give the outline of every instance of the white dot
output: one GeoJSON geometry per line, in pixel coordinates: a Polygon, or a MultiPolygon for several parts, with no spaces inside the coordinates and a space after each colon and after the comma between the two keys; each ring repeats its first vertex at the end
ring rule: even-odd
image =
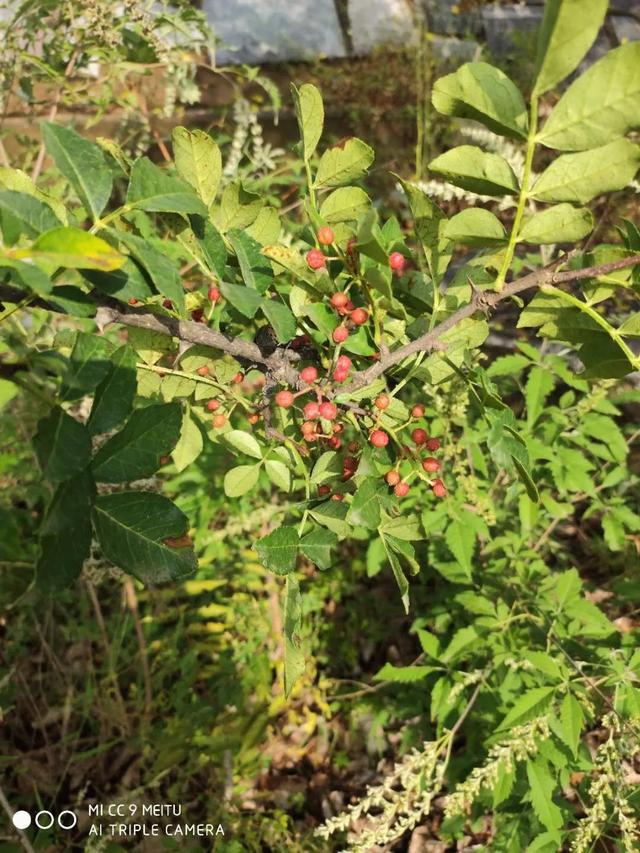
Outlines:
{"type": "Polygon", "coordinates": [[[12,819],[14,825],[18,830],[23,830],[29,827],[31,823],[31,817],[30,813],[24,810],[20,810],[15,812],[12,819]]]}

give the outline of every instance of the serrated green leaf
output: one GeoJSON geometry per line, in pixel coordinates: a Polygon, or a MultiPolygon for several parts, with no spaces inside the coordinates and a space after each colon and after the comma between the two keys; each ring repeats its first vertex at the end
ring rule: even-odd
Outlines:
{"type": "Polygon", "coordinates": [[[619,139],[599,147],[583,152],[564,154],[555,159],[536,180],[530,193],[531,197],[539,201],[554,202],[566,201],[584,204],[599,195],[623,189],[632,181],[640,165],[640,147],[626,139],[619,139]]]}
{"type": "Polygon", "coordinates": [[[230,230],[226,236],[236,254],[244,283],[259,293],[263,295],[273,283],[273,274],[269,264],[263,255],[261,245],[244,231],[230,230]]]}
{"type": "Polygon", "coordinates": [[[55,492],[40,530],[40,550],[36,565],[35,575],[37,588],[45,594],[53,594],[62,590],[79,577],[84,561],[89,557],[92,534],[91,527],[91,508],[95,495],[95,484],[86,470],[58,486],[55,492]]]}
{"type": "Polygon", "coordinates": [[[406,516],[402,515],[395,518],[385,519],[380,527],[380,532],[388,536],[392,536],[398,539],[413,542],[424,539],[425,535],[420,520],[418,516],[406,516]]]}
{"type": "Polygon", "coordinates": [[[53,159],[60,171],[70,183],[87,211],[96,221],[106,206],[111,194],[113,178],[102,151],[98,145],[84,138],[67,126],[44,122],[42,126],[43,139],[48,153],[53,159]]]}
{"type": "Polygon", "coordinates": [[[274,330],[278,343],[282,344],[287,343],[295,336],[297,325],[295,317],[287,305],[276,300],[268,299],[264,299],[261,305],[262,311],[274,330]]]}
{"type": "Polygon", "coordinates": [[[432,102],[436,110],[442,114],[477,120],[498,134],[512,138],[521,139],[526,138],[528,126],[528,118],[525,104],[521,93],[509,78],[501,71],[493,66],[483,62],[471,62],[462,66],[455,72],[437,80],[433,86],[432,102]]]}
{"type": "Polygon", "coordinates": [[[540,713],[550,704],[551,697],[555,691],[556,687],[537,687],[529,690],[518,697],[513,706],[504,718],[498,727],[498,732],[520,724],[540,713]]]}
{"type": "Polygon", "coordinates": [[[300,541],[300,549],[304,555],[310,559],[321,570],[329,569],[332,563],[331,556],[331,549],[337,545],[338,541],[338,536],[333,532],[327,529],[317,528],[304,536],[300,541]]]}
{"type": "Polygon", "coordinates": [[[122,423],[132,410],[136,391],[136,354],[130,346],[124,345],[113,353],[109,372],[97,388],[87,426],[92,435],[108,432],[122,423]]]}
{"type": "Polygon", "coordinates": [[[85,332],[78,332],[69,358],[68,369],[64,376],[60,391],[60,396],[63,401],[75,400],[94,390],[103,380],[111,370],[111,364],[110,355],[111,347],[105,339],[85,332]]]}
{"type": "Polygon", "coordinates": [[[60,221],[51,208],[40,200],[26,193],[7,190],[1,190],[0,195],[0,221],[5,242],[10,245],[14,243],[20,234],[25,234],[28,238],[33,238],[60,225],[60,221]]]}
{"type": "Polygon", "coordinates": [[[552,799],[552,795],[555,785],[545,762],[537,760],[527,762],[527,775],[532,806],[536,815],[544,826],[551,832],[557,831],[563,824],[562,813],[552,799]]]}
{"type": "Polygon", "coordinates": [[[124,244],[132,255],[147,272],[157,291],[170,300],[178,311],[183,312],[185,307],[184,290],[178,266],[171,258],[156,249],[146,240],[127,232],[120,232],[110,228],[110,233],[124,244]]]}
{"type": "Polygon", "coordinates": [[[574,71],[593,43],[604,20],[608,5],[608,0],[549,0],[545,5],[543,22],[539,31],[535,82],[532,95],[540,95],[550,90],[574,71]]]}
{"type": "Polygon", "coordinates": [[[287,575],[294,570],[299,546],[299,538],[296,528],[288,526],[280,526],[266,536],[256,542],[255,547],[260,560],[264,566],[279,575],[287,575]]]}
{"type": "Polygon", "coordinates": [[[620,46],[608,52],[576,80],[571,85],[557,103],[537,137],[538,141],[551,148],[569,151],[579,151],[603,145],[625,135],[629,130],[640,126],[640,42],[634,41],[620,46]]]}
{"type": "Polygon", "coordinates": [[[224,277],[227,259],[227,251],[221,234],[209,220],[197,215],[190,215],[189,220],[193,234],[202,253],[204,261],[208,268],[220,278],[224,277]]]}
{"type": "Polygon", "coordinates": [[[194,188],[199,197],[207,208],[210,207],[215,198],[220,182],[222,174],[222,161],[220,149],[209,134],[199,129],[189,130],[183,127],[174,127],[172,134],[173,152],[177,170],[180,177],[194,188]]]}
{"type": "Polygon", "coordinates": [[[145,583],[159,583],[178,580],[193,573],[198,565],[192,547],[183,545],[179,540],[186,534],[189,519],[167,498],[154,492],[133,492],[121,492],[97,497],[93,512],[93,522],[100,545],[107,559],[125,571],[134,575],[145,583]]]}
{"type": "Polygon", "coordinates": [[[182,423],[182,412],[179,403],[151,404],[134,411],[124,427],[104,444],[97,453],[92,464],[93,474],[99,482],[120,482],[131,481],[151,476],[160,466],[160,457],[171,454],[179,437],[182,423]]]}
{"type": "Polygon", "coordinates": [[[339,455],[334,451],[325,451],[320,456],[315,463],[310,476],[310,483],[318,485],[331,480],[335,480],[342,474],[342,464],[339,455]]]}
{"type": "Polygon", "coordinates": [[[447,545],[466,574],[471,579],[473,567],[473,557],[476,541],[476,533],[473,527],[469,525],[465,517],[451,521],[446,530],[445,539],[447,545]]]}
{"type": "Polygon", "coordinates": [[[371,478],[364,481],[358,488],[353,498],[348,514],[349,523],[355,526],[363,526],[369,529],[375,529],[380,525],[381,517],[379,495],[380,491],[378,483],[371,478]]]}
{"type": "Polygon", "coordinates": [[[348,506],[343,502],[329,500],[322,503],[310,510],[310,515],[320,524],[336,533],[341,539],[348,535],[350,529],[345,519],[348,511],[348,506]]]}
{"type": "Polygon", "coordinates": [[[517,194],[519,188],[518,181],[509,163],[500,155],[486,152],[476,146],[464,145],[450,149],[430,162],[429,169],[453,184],[469,191],[483,195],[498,196],[517,194]]]}
{"type": "Polygon", "coordinates": [[[435,669],[435,667],[414,665],[404,666],[395,666],[390,663],[386,663],[373,677],[375,681],[379,681],[395,683],[413,683],[422,680],[432,673],[435,669]]]}
{"type": "Polygon", "coordinates": [[[592,212],[585,208],[576,208],[566,203],[556,205],[536,213],[524,222],[517,240],[538,245],[562,243],[575,243],[587,236],[593,230],[594,222],[592,212]]]}
{"type": "Polygon", "coordinates": [[[240,452],[258,459],[262,459],[262,451],[260,445],[254,436],[247,432],[240,430],[232,430],[224,434],[224,441],[230,445],[236,450],[240,452]]]}
{"type": "Polygon", "coordinates": [[[180,179],[172,176],[154,164],[147,157],[142,157],[134,163],[131,172],[129,187],[127,191],[126,202],[128,206],[151,212],[159,212],[207,215],[207,209],[203,203],[188,184],[180,179]]]}
{"type": "Polygon", "coordinates": [[[225,299],[245,317],[252,319],[263,304],[263,299],[258,292],[252,288],[245,285],[238,285],[226,282],[220,282],[220,289],[225,299]]]}
{"type": "Polygon", "coordinates": [[[360,187],[343,187],[335,190],[324,199],[320,208],[320,217],[326,222],[330,224],[357,220],[369,208],[371,201],[368,195],[360,187]]]}
{"type": "Polygon", "coordinates": [[[547,398],[555,386],[555,382],[552,374],[547,370],[541,367],[534,366],[529,373],[525,387],[525,397],[527,413],[527,426],[531,429],[544,409],[544,405],[547,398]]]}
{"type": "Polygon", "coordinates": [[[299,634],[302,620],[302,602],[298,580],[294,574],[289,574],[286,579],[285,594],[283,612],[284,642],[284,687],[285,697],[289,696],[294,685],[304,672],[305,662],[299,634]]]}
{"type": "Polygon", "coordinates": [[[350,137],[325,150],[320,160],[314,182],[314,187],[336,187],[353,182],[364,176],[374,160],[374,154],[373,149],[361,140],[354,137],[350,137]]]}
{"type": "Polygon", "coordinates": [[[574,757],[577,757],[581,734],[584,721],[584,715],[580,703],[571,693],[567,693],[563,699],[560,712],[561,732],[562,738],[564,742],[570,749],[574,757]]]}
{"type": "Polygon", "coordinates": [[[77,474],[89,464],[91,457],[91,438],[86,426],[71,417],[56,405],[47,416],[38,422],[36,435],[33,440],[35,450],[44,478],[54,483],[66,480],[77,474]]]}
{"type": "Polygon", "coordinates": [[[324,117],[324,108],[321,93],[313,84],[305,83],[298,89],[293,84],[291,88],[294,101],[294,105],[302,142],[303,158],[308,161],[315,151],[323,131],[324,117]]]}
{"type": "Polygon", "coordinates": [[[258,481],[260,469],[260,463],[252,465],[240,465],[229,470],[224,477],[224,488],[225,494],[229,497],[238,497],[245,494],[254,488],[258,481]]]}
{"type": "Polygon", "coordinates": [[[28,258],[50,262],[60,266],[75,269],[99,270],[105,272],[117,270],[124,265],[126,258],[102,239],[80,229],[70,226],[59,226],[40,235],[30,247],[13,250],[17,258],[28,258]]]}

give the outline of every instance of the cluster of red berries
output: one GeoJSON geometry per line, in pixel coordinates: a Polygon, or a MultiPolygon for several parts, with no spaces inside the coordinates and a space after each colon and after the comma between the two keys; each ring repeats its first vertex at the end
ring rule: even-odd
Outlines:
{"type": "MultiPolygon", "coordinates": [[[[437,452],[440,447],[440,440],[435,437],[429,437],[424,429],[417,427],[412,430],[411,437],[416,450],[406,445],[402,447],[402,455],[418,462],[425,473],[434,474],[440,470],[442,464],[432,454],[420,459],[419,452],[423,447],[431,454],[437,452]]],[[[401,477],[397,466],[385,474],[384,478],[387,484],[393,488],[396,496],[403,497],[407,495],[410,489],[409,483],[401,477]]],[[[441,479],[437,478],[430,481],[430,486],[435,497],[441,498],[445,497],[447,492],[446,487],[441,479]]],[[[413,418],[422,418],[425,413],[424,405],[416,404],[413,408],[411,413],[413,418]]],[[[380,430],[376,430],[386,437],[385,445],[388,441],[388,436],[380,430]]]]}

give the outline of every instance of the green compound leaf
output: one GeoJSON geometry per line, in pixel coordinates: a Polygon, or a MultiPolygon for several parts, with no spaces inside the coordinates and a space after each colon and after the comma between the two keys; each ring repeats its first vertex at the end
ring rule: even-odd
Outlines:
{"type": "Polygon", "coordinates": [[[105,339],[85,332],[78,332],[69,360],[69,367],[62,384],[60,391],[61,399],[66,401],[78,399],[96,388],[111,370],[111,361],[110,357],[111,347],[105,339]]]}
{"type": "Polygon", "coordinates": [[[100,545],[105,555],[112,563],[146,583],[159,583],[180,579],[193,573],[198,565],[192,548],[181,541],[188,529],[188,519],[169,499],[159,494],[147,492],[121,492],[98,497],[93,510],[93,522],[100,545]]]}
{"type": "Polygon", "coordinates": [[[287,575],[295,569],[299,545],[299,538],[296,528],[289,526],[282,526],[277,528],[271,533],[256,542],[255,546],[259,559],[266,568],[280,575],[287,575]]]}

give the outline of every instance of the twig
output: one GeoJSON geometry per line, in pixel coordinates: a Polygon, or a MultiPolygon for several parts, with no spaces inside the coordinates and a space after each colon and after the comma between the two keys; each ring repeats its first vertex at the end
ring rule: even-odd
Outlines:
{"type": "Polygon", "coordinates": [[[491,311],[501,302],[526,290],[602,276],[614,271],[631,267],[640,264],[640,253],[620,260],[597,266],[558,273],[556,269],[559,263],[565,263],[566,257],[548,267],[528,274],[508,284],[500,291],[475,291],[471,300],[428,332],[382,357],[368,368],[354,375],[352,382],[340,393],[346,395],[368,385],[394,365],[419,352],[430,352],[437,348],[443,335],[463,320],[472,316],[480,310],[487,312],[491,311]]]}
{"type": "MultiPolygon", "coordinates": [[[[450,329],[479,311],[490,312],[501,302],[527,290],[599,277],[618,270],[640,265],[640,253],[620,260],[592,267],[557,272],[557,267],[567,261],[566,255],[548,267],[528,274],[508,284],[500,291],[475,291],[470,301],[420,337],[394,350],[381,355],[380,359],[365,370],[355,374],[351,383],[340,390],[340,396],[345,397],[357,390],[368,385],[394,365],[417,353],[433,351],[443,346],[440,340],[450,329]]],[[[282,382],[295,388],[298,384],[298,375],[293,365],[299,356],[290,349],[279,347],[270,355],[265,355],[257,344],[238,337],[231,337],[195,322],[152,313],[145,309],[125,306],[112,299],[100,296],[94,292],[90,296],[99,306],[96,316],[96,322],[100,329],[112,322],[145,329],[174,337],[186,342],[208,346],[267,369],[274,383],[282,382]]],[[[21,301],[25,296],[19,289],[0,284],[0,301],[12,302],[21,301]]],[[[37,307],[60,310],[43,299],[34,299],[32,304],[37,307]]]]}

